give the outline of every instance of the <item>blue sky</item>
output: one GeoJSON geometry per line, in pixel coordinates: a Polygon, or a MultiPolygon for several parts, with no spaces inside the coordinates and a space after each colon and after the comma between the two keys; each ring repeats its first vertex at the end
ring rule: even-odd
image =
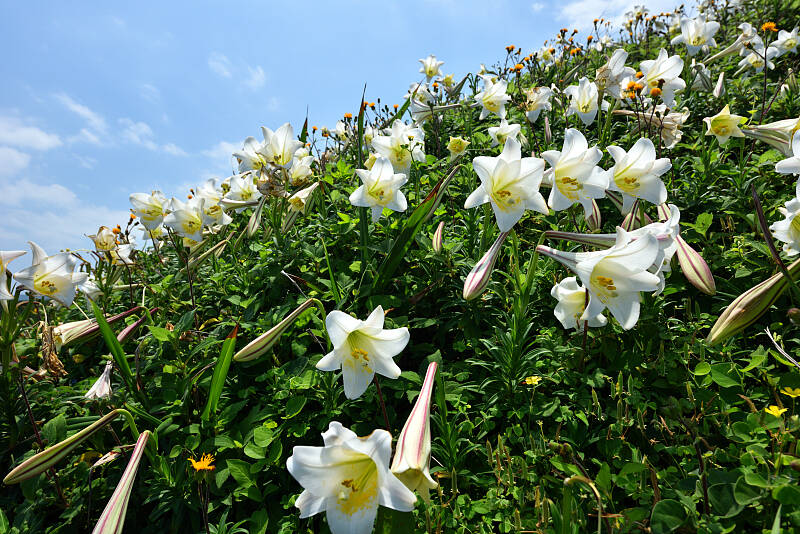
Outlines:
{"type": "Polygon", "coordinates": [[[300,128],[308,108],[310,124],[333,126],[343,113],[356,109],[363,85],[367,84],[367,100],[397,103],[420,75],[418,59],[432,53],[445,62],[444,72],[459,76],[502,58],[506,44],[514,44],[529,52],[563,26],[588,28],[595,17],[613,18],[640,2],[657,11],[669,9],[674,2],[663,0],[645,2],[574,0],[558,2],[448,0],[300,2],[136,2],[132,3],[16,2],[1,0],[0,42],[5,53],[0,66],[0,233],[0,249],[27,249],[27,240],[34,240],[51,253],[64,248],[87,248],[91,243],[83,235],[127,220],[129,193],[159,189],[169,196],[185,195],[187,188],[213,176],[230,175],[230,154],[248,135],[260,136],[260,125],[275,128],[287,121],[300,128]]]}

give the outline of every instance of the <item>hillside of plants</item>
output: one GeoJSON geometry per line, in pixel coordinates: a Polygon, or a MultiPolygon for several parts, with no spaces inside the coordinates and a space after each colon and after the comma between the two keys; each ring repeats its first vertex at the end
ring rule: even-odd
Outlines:
{"type": "Polygon", "coordinates": [[[47,533],[540,533],[800,533],[800,181],[799,0],[710,0],[661,14],[637,6],[619,23],[597,18],[591,32],[560,28],[538,50],[509,45],[470,73],[450,73],[446,58],[425,57],[403,100],[385,103],[366,86],[335,126],[323,127],[304,117],[283,125],[254,125],[230,159],[231,177],[207,180],[171,199],[160,191],[130,191],[130,220],[108,222],[85,240],[85,250],[0,250],[0,534],[47,533]]]}

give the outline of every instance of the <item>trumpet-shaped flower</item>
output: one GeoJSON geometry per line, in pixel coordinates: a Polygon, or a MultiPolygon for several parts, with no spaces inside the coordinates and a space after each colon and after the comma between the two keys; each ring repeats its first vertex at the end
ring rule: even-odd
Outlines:
{"type": "Polygon", "coordinates": [[[319,185],[319,182],[315,182],[307,187],[294,193],[294,194],[290,196],[288,200],[289,206],[289,210],[292,211],[304,213],[310,196],[319,185]]]}
{"type": "Polygon", "coordinates": [[[505,145],[506,139],[512,138],[516,140],[521,130],[521,126],[518,124],[510,124],[503,118],[498,126],[488,128],[488,132],[492,140],[491,146],[505,145]]]}
{"type": "Polygon", "coordinates": [[[558,251],[542,245],[538,246],[537,250],[563,264],[577,274],[589,292],[589,303],[579,320],[583,321],[595,317],[607,308],[625,330],[632,328],[638,320],[640,307],[639,291],[657,291],[660,284],[660,277],[649,271],[660,253],[658,238],[649,232],[634,241],[629,233],[618,227],[615,245],[607,250],[594,252],[576,253],[558,251]]]}
{"type": "Polygon", "coordinates": [[[336,124],[333,130],[334,136],[340,141],[346,141],[350,135],[350,131],[347,125],[343,121],[339,120],[336,124]]]}
{"type": "Polygon", "coordinates": [[[735,54],[739,54],[743,48],[755,40],[760,43],[761,41],[760,37],[758,37],[756,29],[749,23],[743,23],[738,26],[741,32],[741,33],[733,43],[724,49],[705,60],[706,65],[711,63],[711,62],[724,57],[735,54]]]}
{"type": "Polygon", "coordinates": [[[166,197],[159,191],[154,191],[150,194],[142,193],[134,193],[130,195],[129,199],[133,207],[132,212],[137,216],[144,227],[149,230],[153,230],[160,226],[166,213],[167,203],[166,197]]]}
{"type": "MultiPolygon", "coordinates": [[[[783,250],[788,256],[794,256],[800,253],[800,181],[796,186],[796,196],[787,202],[779,211],[783,214],[785,218],[772,224],[770,229],[775,237],[779,240],[784,243],[783,250]]],[[[800,137],[798,137],[795,144],[800,146],[800,137]]]]}
{"type": "Polygon", "coordinates": [[[611,145],[606,148],[615,160],[615,165],[607,171],[609,182],[609,189],[613,191],[621,191],[623,198],[622,214],[629,213],[635,199],[644,199],[658,206],[667,200],[667,190],[660,177],[668,171],[672,166],[669,158],[656,159],[655,147],[649,138],[640,138],[627,153],[623,148],[611,145]]]}
{"type": "Polygon", "coordinates": [[[567,112],[567,116],[577,114],[584,125],[588,126],[593,123],[597,115],[598,109],[598,89],[595,83],[589,81],[586,77],[582,77],[579,81],[579,85],[572,85],[566,88],[564,94],[570,97],[570,103],[567,112]]]}
{"type": "Polygon", "coordinates": [[[661,89],[661,97],[665,105],[670,108],[674,106],[674,97],[676,92],[680,92],[685,88],[686,84],[684,80],[680,78],[684,63],[682,58],[677,55],[669,56],[666,50],[662,48],[655,60],[647,60],[640,63],[640,69],[643,74],[641,82],[643,84],[642,95],[650,95],[652,89],[657,88],[661,89]]]}
{"type": "Polygon", "coordinates": [[[574,328],[579,331],[583,331],[584,325],[588,320],[588,326],[593,327],[599,327],[607,325],[607,318],[601,314],[581,320],[585,310],[587,301],[586,289],[578,284],[576,277],[567,277],[559,283],[553,286],[551,290],[551,296],[557,299],[558,303],[554,309],[554,315],[561,322],[562,326],[566,329],[574,328]]]}
{"type": "Polygon", "coordinates": [[[395,120],[392,126],[390,135],[375,136],[372,143],[373,147],[378,154],[389,159],[393,168],[398,172],[408,175],[412,161],[424,161],[425,157],[424,150],[424,134],[421,129],[414,127],[409,127],[399,120],[395,120]]]}
{"type": "Polygon", "coordinates": [[[87,392],[84,396],[86,399],[95,400],[110,398],[112,393],[111,382],[111,373],[113,369],[113,362],[107,362],[101,375],[87,392]]]}
{"type": "Polygon", "coordinates": [[[439,486],[431,477],[429,470],[431,447],[430,422],[430,406],[437,367],[437,362],[431,362],[428,366],[425,378],[417,400],[398,438],[394,457],[391,466],[391,471],[409,490],[418,492],[426,502],[430,502],[429,491],[439,486]]]}
{"type": "Polygon", "coordinates": [[[408,343],[410,336],[407,328],[384,329],[384,310],[379,305],[364,322],[336,309],[326,316],[326,328],[334,349],[319,361],[315,367],[323,371],[331,371],[342,370],[345,396],[350,399],[358,398],[365,392],[376,373],[394,379],[402,373],[392,358],[401,352],[408,343]]]}
{"type": "Polygon", "coordinates": [[[75,297],[78,286],[84,283],[88,277],[88,273],[76,273],[77,260],[69,253],[61,253],[51,256],[47,256],[46,252],[34,242],[29,242],[33,254],[32,265],[14,274],[14,279],[26,288],[39,294],[50,298],[66,307],[70,306],[75,297]]]}
{"type": "Polygon", "coordinates": [[[702,49],[706,50],[711,46],[717,46],[713,37],[720,28],[719,22],[713,21],[708,21],[702,15],[691,19],[687,18],[681,19],[680,26],[681,34],[675,37],[671,41],[671,45],[686,44],[688,55],[693,56],[702,49]]]}
{"type": "Polygon", "coordinates": [[[208,226],[224,226],[232,223],[232,218],[224,211],[223,207],[220,203],[223,197],[223,191],[216,187],[216,179],[210,178],[197,188],[197,192],[196,196],[203,200],[203,210],[204,224],[208,226]]]}
{"type": "Polygon", "coordinates": [[[771,43],[769,47],[773,47],[778,50],[778,56],[788,53],[797,53],[798,42],[800,44],[800,37],[798,37],[798,28],[797,26],[790,32],[781,29],[778,35],[778,39],[771,43]]]}
{"type": "Polygon", "coordinates": [[[601,151],[596,147],[589,148],[586,139],[578,130],[570,128],[565,131],[565,136],[562,151],[545,151],[542,156],[552,168],[547,171],[551,176],[553,185],[548,201],[549,206],[556,211],[567,209],[577,201],[582,205],[587,218],[593,214],[592,199],[603,198],[609,185],[608,177],[605,171],[596,165],[602,157],[601,151]]]}
{"type": "Polygon", "coordinates": [[[641,126],[636,126],[636,133],[644,130],[648,125],[656,131],[660,132],[661,139],[665,148],[670,149],[674,147],[682,138],[682,127],[690,115],[689,109],[685,108],[667,113],[667,106],[663,104],[659,104],[653,108],[648,109],[643,112],[637,112],[629,110],[615,110],[612,114],[628,116],[636,118],[636,123],[641,126]]]}
{"type": "Polygon", "coordinates": [[[550,100],[554,91],[547,87],[533,87],[525,90],[526,98],[525,108],[526,112],[526,116],[529,122],[534,123],[537,121],[540,114],[543,110],[550,111],[552,107],[550,100]]]}
{"type": "Polygon", "coordinates": [[[465,152],[470,142],[460,137],[453,137],[451,136],[448,143],[447,148],[450,153],[450,161],[452,161],[459,156],[465,152]]]}
{"type": "MultiPolygon", "coordinates": [[[[230,177],[229,182],[230,188],[221,201],[221,205],[226,205],[227,200],[233,201],[233,206],[237,203],[258,201],[262,195],[255,184],[251,173],[245,173],[230,177]]],[[[245,209],[240,206],[239,211],[245,209]]]]}
{"type": "Polygon", "coordinates": [[[483,90],[475,95],[474,100],[483,107],[479,118],[482,120],[492,113],[496,115],[502,120],[506,117],[505,103],[510,101],[511,97],[506,93],[507,87],[507,83],[504,79],[493,82],[491,77],[487,75],[482,76],[484,85],[483,90]]]}
{"type": "Polygon", "coordinates": [[[261,153],[264,147],[264,143],[259,143],[254,137],[250,136],[245,139],[242,149],[232,153],[237,160],[239,173],[244,173],[250,171],[261,171],[267,166],[267,162],[263,154],[261,153]]]}
{"type": "Polygon", "coordinates": [[[421,59],[418,61],[423,64],[419,71],[425,75],[428,81],[437,76],[441,75],[440,67],[445,63],[442,61],[438,61],[434,55],[429,55],[427,58],[421,59]]]}
{"type": "Polygon", "coordinates": [[[741,116],[731,114],[727,103],[724,108],[716,115],[712,117],[707,117],[703,119],[708,128],[706,135],[714,135],[721,146],[725,145],[731,137],[744,137],[744,133],[740,130],[739,125],[745,123],[747,119],[741,116]]]}
{"type": "Polygon", "coordinates": [[[479,156],[473,159],[473,166],[481,181],[481,185],[467,197],[464,207],[468,209],[490,201],[501,232],[508,232],[523,215],[526,209],[532,209],[547,214],[549,211],[543,197],[539,191],[543,175],[544,163],[542,159],[530,157],[521,158],[521,145],[516,139],[508,138],[505,143],[503,151],[498,157],[479,156]]]}
{"type": "Polygon", "coordinates": [[[790,158],[793,154],[793,148],[792,146],[794,135],[800,128],[800,118],[786,119],[762,125],[755,125],[741,130],[746,136],[751,137],[766,143],[774,147],[786,156],[790,158]]]}
{"type": "Polygon", "coordinates": [[[295,154],[294,161],[292,164],[290,174],[290,183],[294,186],[299,186],[304,185],[313,173],[311,166],[314,161],[314,157],[302,150],[298,150],[295,154]],[[299,158],[297,154],[301,154],[299,158]]]}
{"type": "Polygon", "coordinates": [[[116,236],[108,226],[101,226],[96,234],[87,236],[93,241],[96,251],[105,252],[113,250],[117,247],[116,236]]]}
{"type": "Polygon", "coordinates": [[[632,79],[635,74],[634,68],[624,66],[628,56],[628,52],[621,48],[617,48],[612,54],[608,61],[596,71],[596,78],[595,83],[599,91],[604,91],[617,99],[621,99],[621,92],[623,80],[632,79]]]}
{"type": "MultiPolygon", "coordinates": [[[[746,70],[751,69],[758,73],[762,72],[765,67],[769,70],[773,70],[776,66],[771,60],[779,55],[778,49],[771,46],[765,48],[763,44],[760,46],[754,46],[738,64],[741,70],[746,70]]],[[[748,49],[743,49],[743,52],[748,52],[748,49]]]]}
{"type": "Polygon", "coordinates": [[[327,517],[329,528],[333,534],[368,534],[372,531],[379,505],[405,512],[412,511],[417,497],[389,470],[391,451],[391,436],[386,430],[376,430],[368,436],[360,437],[334,420],[323,435],[324,447],[295,446],[292,455],[287,461],[287,470],[305,489],[294,504],[300,511],[300,517],[305,518],[324,511],[327,517]]]}
{"type": "Polygon", "coordinates": [[[8,287],[7,266],[13,260],[25,254],[25,251],[0,251],[0,300],[9,300],[13,299],[13,295],[10,292],[8,287]]]}
{"type": "Polygon", "coordinates": [[[287,122],[274,132],[268,128],[262,126],[262,131],[265,141],[259,151],[267,162],[277,167],[288,168],[292,165],[293,157],[296,151],[303,146],[303,143],[295,138],[293,127],[287,122]]]}
{"type": "Polygon", "coordinates": [[[793,153],[793,156],[785,159],[777,163],[775,167],[777,173],[800,175],[800,135],[793,135],[791,145],[793,153]]]}
{"type": "Polygon", "coordinates": [[[97,284],[93,274],[88,276],[86,280],[77,286],[77,290],[84,294],[88,299],[93,301],[97,299],[103,293],[97,284]]]}
{"type": "Polygon", "coordinates": [[[407,208],[407,201],[400,188],[408,181],[405,173],[395,173],[391,161],[385,157],[379,156],[370,170],[357,169],[356,172],[363,184],[350,195],[349,200],[354,206],[371,208],[373,223],[380,218],[384,208],[403,213],[407,208]]]}
{"type": "Polygon", "coordinates": [[[194,197],[185,203],[175,198],[172,199],[172,205],[173,211],[164,218],[163,224],[181,236],[197,242],[203,241],[202,233],[204,222],[204,211],[203,213],[204,200],[198,197],[194,197]]]}

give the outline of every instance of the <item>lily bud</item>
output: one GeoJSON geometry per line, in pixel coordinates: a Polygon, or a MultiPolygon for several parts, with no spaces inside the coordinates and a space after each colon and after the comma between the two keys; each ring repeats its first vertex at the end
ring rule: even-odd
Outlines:
{"type": "MultiPolygon", "coordinates": [[[[59,352],[61,347],[72,346],[89,340],[100,334],[99,326],[95,320],[88,319],[86,320],[76,321],[62,324],[53,328],[53,336],[56,349],[59,352]]],[[[110,325],[134,313],[142,308],[137,306],[111,317],[107,317],[106,320],[110,325]]]]}
{"type": "Polygon", "coordinates": [[[620,226],[625,230],[630,232],[640,227],[639,220],[640,222],[639,209],[639,199],[636,199],[632,207],[630,212],[626,215],[624,219],[620,226]]]}
{"type": "Polygon", "coordinates": [[[443,247],[443,235],[444,221],[439,223],[433,236],[432,243],[432,247],[434,251],[438,254],[442,253],[443,247]]]}
{"type": "MultiPolygon", "coordinates": [[[[623,208],[623,199],[622,194],[616,191],[606,191],[606,195],[609,200],[616,206],[620,213],[624,213],[623,208]]],[[[646,224],[652,224],[653,220],[646,214],[648,213],[643,213],[644,220],[646,224]]],[[[666,211],[669,213],[669,210],[666,211]]]]}
{"type": "MultiPolygon", "coordinates": [[[[136,321],[130,325],[125,328],[117,334],[117,340],[122,343],[129,338],[148,317],[148,313],[145,313],[136,321]]],[[[158,307],[149,310],[149,314],[151,315],[157,311],[158,311],[158,307]]]]}
{"type": "MultiPolygon", "coordinates": [[[[716,292],[715,280],[711,271],[707,264],[700,254],[687,244],[679,234],[676,238],[677,249],[676,253],[682,272],[686,278],[692,285],[705,294],[712,295],[716,292]]],[[[664,221],[668,219],[670,215],[670,209],[665,202],[657,207],[659,220],[664,221]]]]}
{"type": "Polygon", "coordinates": [[[483,293],[487,287],[491,278],[491,274],[502,245],[509,232],[503,232],[498,237],[494,243],[473,268],[471,272],[466,276],[463,292],[463,299],[468,300],[475,299],[483,293]]]}
{"type": "Polygon", "coordinates": [[[18,483],[36,476],[47,470],[65,457],[81,443],[112,421],[124,411],[116,408],[89,426],[59,443],[48,448],[29,458],[12,470],[3,480],[4,484],[9,485],[18,483]]]}
{"type": "Polygon", "coordinates": [[[117,486],[93,530],[91,534],[122,534],[128,503],[139,465],[151,432],[146,430],[140,434],[130,459],[117,486]]]}
{"type": "Polygon", "coordinates": [[[429,491],[439,486],[431,477],[429,470],[431,447],[430,422],[430,406],[432,393],[437,366],[437,362],[430,362],[421,390],[414,406],[399,436],[392,464],[390,469],[405,486],[412,491],[417,491],[426,503],[430,502],[429,491]]]}
{"type": "Polygon", "coordinates": [[[315,304],[321,307],[321,304],[315,299],[308,299],[267,332],[256,338],[234,355],[233,359],[239,362],[250,361],[258,358],[264,354],[275,345],[283,332],[306,310],[315,304]]]}
{"type": "Polygon", "coordinates": [[[548,116],[544,116],[544,127],[545,139],[545,143],[548,144],[552,141],[552,134],[551,130],[548,116]]]}
{"type": "Polygon", "coordinates": [[[111,383],[111,374],[113,367],[113,362],[107,362],[101,375],[90,389],[84,396],[86,399],[93,400],[97,400],[111,397],[112,392],[111,383]]]}
{"type": "Polygon", "coordinates": [[[600,211],[598,206],[595,200],[591,198],[591,203],[592,211],[590,216],[586,218],[586,223],[590,230],[595,231],[601,229],[602,225],[602,219],[600,211]]]}
{"type": "Polygon", "coordinates": [[[724,79],[724,72],[721,72],[719,76],[715,86],[712,93],[715,98],[719,98],[725,94],[724,79]]]}
{"type": "Polygon", "coordinates": [[[792,323],[796,325],[800,323],[800,309],[793,307],[794,308],[790,308],[787,312],[787,316],[792,323]]]}
{"type": "MultiPolygon", "coordinates": [[[[782,273],[778,273],[745,292],[734,300],[722,313],[712,328],[707,338],[708,342],[713,345],[719,343],[740,332],[753,323],[767,310],[788,287],[789,281],[782,273]]],[[[800,271],[800,260],[797,260],[787,267],[790,277],[795,278],[800,271]]]]}

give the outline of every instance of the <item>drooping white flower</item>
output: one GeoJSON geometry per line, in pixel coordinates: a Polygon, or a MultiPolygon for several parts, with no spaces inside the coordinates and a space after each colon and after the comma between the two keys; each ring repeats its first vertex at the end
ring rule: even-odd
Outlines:
{"type": "Polygon", "coordinates": [[[450,161],[452,161],[459,156],[465,152],[470,142],[460,137],[453,137],[451,136],[448,143],[447,148],[450,153],[450,161]]]}
{"type": "Polygon", "coordinates": [[[473,159],[473,166],[481,181],[481,185],[467,197],[464,207],[468,209],[490,202],[497,220],[498,226],[501,232],[508,232],[522,216],[527,208],[547,214],[549,211],[543,197],[539,191],[543,174],[544,162],[541,158],[521,157],[521,145],[516,139],[508,138],[505,143],[503,151],[498,157],[479,156],[473,159]]]}
{"type": "Polygon", "coordinates": [[[491,113],[496,115],[503,120],[506,116],[505,104],[512,98],[506,93],[507,83],[504,79],[493,82],[491,77],[487,75],[481,76],[484,85],[482,91],[476,94],[474,98],[477,104],[482,105],[482,110],[479,119],[484,119],[491,113]]]}
{"type": "Polygon", "coordinates": [[[556,49],[552,47],[546,46],[542,46],[536,54],[536,56],[539,62],[545,65],[551,65],[555,63],[557,59],[556,53],[556,49]]]}
{"type": "Polygon", "coordinates": [[[755,46],[751,49],[743,49],[742,52],[748,52],[745,56],[738,64],[740,71],[745,71],[751,69],[758,73],[762,72],[765,67],[769,70],[773,70],[776,66],[771,60],[778,56],[778,49],[771,46],[765,48],[762,43],[761,46],[755,46]]]}
{"type": "Polygon", "coordinates": [[[794,135],[800,128],[800,118],[781,120],[767,124],[755,125],[741,129],[746,136],[757,139],[774,147],[783,154],[788,157],[793,155],[792,143],[794,135]]]}
{"type": "Polygon", "coordinates": [[[32,265],[14,274],[14,279],[27,289],[51,299],[66,307],[71,305],[76,295],[77,287],[86,281],[88,274],[84,272],[74,272],[78,263],[72,254],[66,252],[48,256],[44,250],[34,242],[29,241],[33,253],[32,265]]]}
{"type": "Polygon", "coordinates": [[[8,264],[13,260],[25,254],[25,251],[0,251],[0,300],[9,300],[13,299],[13,296],[10,292],[8,286],[8,280],[7,272],[8,264]]]}
{"type": "Polygon", "coordinates": [[[416,497],[389,469],[391,453],[391,436],[387,431],[380,429],[365,437],[359,437],[354,433],[334,420],[323,435],[324,447],[295,446],[287,462],[287,470],[305,489],[294,504],[300,511],[300,517],[305,518],[324,511],[332,534],[368,534],[372,532],[379,505],[404,512],[413,510],[416,497]]]}
{"type": "Polygon", "coordinates": [[[409,88],[408,92],[404,98],[407,99],[411,98],[413,104],[414,102],[428,106],[427,105],[435,100],[434,96],[431,93],[426,84],[416,83],[412,83],[409,88]]]}
{"type": "Polygon", "coordinates": [[[628,56],[628,52],[621,48],[617,48],[612,54],[608,61],[596,71],[596,78],[595,83],[598,89],[607,93],[617,99],[621,99],[622,81],[632,78],[635,74],[635,70],[631,67],[626,67],[625,64],[628,56]]]}
{"type": "Polygon", "coordinates": [[[748,120],[744,117],[736,115],[730,113],[729,105],[726,104],[722,110],[716,115],[712,117],[707,117],[703,119],[708,129],[705,135],[714,135],[717,139],[720,145],[723,146],[727,143],[730,137],[744,137],[744,133],[740,130],[739,126],[748,120]]]}
{"type": "Polygon", "coordinates": [[[445,63],[442,61],[438,61],[434,55],[430,55],[426,58],[418,60],[423,64],[419,71],[425,75],[428,81],[437,76],[441,75],[440,67],[445,63]]]}
{"type": "Polygon", "coordinates": [[[139,219],[142,225],[148,230],[152,230],[160,226],[166,213],[167,203],[166,197],[159,191],[154,191],[150,194],[142,193],[134,193],[130,195],[129,199],[133,207],[132,211],[139,219]]]}
{"type": "Polygon", "coordinates": [[[106,226],[101,226],[96,234],[87,236],[93,241],[96,251],[105,252],[113,250],[117,247],[116,236],[111,229],[106,226]]]}
{"type": "Polygon", "coordinates": [[[302,157],[298,157],[298,155],[301,151],[299,149],[295,156],[290,172],[290,183],[296,186],[304,184],[313,174],[313,171],[311,167],[314,161],[314,157],[310,155],[306,152],[302,157]]]}
{"type": "Polygon", "coordinates": [[[333,351],[324,356],[315,366],[322,371],[333,371],[342,370],[345,396],[349,399],[356,399],[364,393],[373,379],[375,373],[394,379],[402,372],[392,358],[397,355],[406,347],[410,338],[408,328],[384,329],[384,310],[379,305],[364,322],[336,309],[326,316],[326,329],[333,346],[333,351]]]}
{"type": "Polygon", "coordinates": [[[289,210],[304,213],[306,208],[307,203],[310,196],[319,185],[319,182],[315,182],[309,186],[296,192],[288,198],[289,210]]]}
{"type": "Polygon", "coordinates": [[[339,120],[336,124],[333,130],[334,136],[340,141],[345,141],[350,137],[350,132],[347,125],[343,121],[339,120]]]}
{"type": "Polygon", "coordinates": [[[512,138],[516,140],[521,130],[521,126],[518,124],[510,124],[503,118],[498,126],[488,128],[488,132],[492,140],[491,146],[505,145],[506,139],[512,138]]]}
{"type": "Polygon", "coordinates": [[[643,199],[656,205],[664,203],[667,198],[667,190],[660,177],[668,171],[672,166],[669,158],[656,159],[655,147],[649,138],[640,138],[627,153],[623,148],[611,145],[606,148],[615,160],[615,165],[607,171],[609,183],[608,190],[619,191],[623,194],[623,214],[629,213],[635,199],[643,199]]]}
{"type": "Polygon", "coordinates": [[[231,154],[237,159],[238,165],[238,172],[242,173],[250,171],[259,171],[264,170],[267,166],[267,161],[262,153],[264,147],[264,143],[259,143],[254,137],[250,136],[245,139],[242,149],[231,154]]]}
{"type": "Polygon", "coordinates": [[[367,207],[371,209],[373,223],[380,218],[384,208],[403,213],[407,208],[407,200],[400,189],[407,181],[407,175],[402,173],[395,173],[391,161],[380,155],[369,170],[357,169],[356,172],[363,184],[348,197],[352,205],[359,207],[367,207]]]}
{"type": "Polygon", "coordinates": [[[800,253],[800,182],[797,183],[796,190],[796,196],[787,202],[784,207],[778,208],[785,218],[772,224],[769,229],[777,239],[784,243],[783,250],[788,256],[794,256],[800,253]]]}
{"type": "Polygon", "coordinates": [[[204,224],[204,216],[203,209],[204,201],[200,198],[194,197],[185,202],[175,198],[172,199],[172,212],[164,218],[163,224],[182,237],[188,238],[196,242],[203,241],[202,232],[204,224]]]}
{"type": "Polygon", "coordinates": [[[798,35],[798,28],[796,25],[791,32],[784,30],[780,30],[777,39],[770,44],[770,47],[773,47],[778,50],[778,56],[788,53],[797,53],[798,42],[800,44],[800,38],[798,35]]]}
{"type": "Polygon", "coordinates": [[[395,171],[408,175],[410,171],[412,161],[424,161],[425,157],[424,150],[424,134],[421,129],[408,126],[396,119],[392,125],[390,134],[375,136],[372,145],[377,153],[389,159],[395,171]]]}
{"type": "MultiPolygon", "coordinates": [[[[252,174],[248,173],[236,175],[229,178],[229,184],[230,188],[221,201],[221,205],[226,205],[227,200],[233,201],[232,205],[236,205],[236,203],[257,201],[262,196],[254,182],[252,174]]],[[[240,207],[236,209],[241,212],[244,208],[240,207]]]]}
{"type": "Polygon", "coordinates": [[[537,247],[538,251],[560,262],[577,274],[589,292],[589,303],[579,320],[584,321],[591,317],[595,317],[607,308],[625,330],[632,328],[638,320],[640,308],[640,291],[656,291],[660,283],[659,277],[649,271],[659,253],[658,239],[652,234],[648,233],[633,241],[629,233],[618,227],[617,232],[616,244],[608,250],[593,252],[563,252],[541,245],[537,247]]]}
{"type": "Polygon", "coordinates": [[[595,83],[589,81],[586,77],[582,77],[579,81],[579,85],[571,85],[564,90],[564,94],[570,97],[570,103],[567,112],[567,116],[577,114],[584,125],[588,126],[593,123],[597,115],[598,109],[598,89],[595,83]]]}
{"type": "Polygon", "coordinates": [[[581,320],[585,310],[587,302],[586,289],[578,284],[575,276],[566,278],[559,283],[553,286],[551,290],[551,296],[557,299],[558,303],[554,309],[554,315],[561,323],[565,329],[573,328],[579,331],[583,331],[584,323],[588,320],[588,326],[593,327],[599,327],[607,325],[607,318],[601,314],[581,320]]]}
{"type": "Polygon", "coordinates": [[[686,84],[684,80],[680,78],[684,63],[682,58],[677,55],[669,56],[666,50],[662,48],[655,60],[648,60],[640,62],[640,69],[643,74],[641,81],[643,85],[642,94],[648,96],[653,88],[660,88],[662,92],[661,97],[665,105],[671,108],[675,104],[674,99],[675,93],[681,91],[685,88],[686,84]]]}
{"type": "Polygon", "coordinates": [[[216,179],[210,178],[198,187],[195,196],[203,201],[203,206],[204,224],[208,226],[212,226],[216,225],[223,226],[230,224],[233,219],[224,211],[223,207],[220,203],[223,197],[223,193],[221,189],[216,186],[216,179]]]}
{"type": "Polygon", "coordinates": [[[719,22],[713,21],[707,21],[704,16],[699,16],[694,18],[683,18],[680,23],[681,34],[675,37],[671,41],[672,46],[682,43],[686,45],[689,56],[693,56],[702,49],[706,50],[711,46],[717,46],[713,37],[720,28],[719,22]]]}
{"type": "Polygon", "coordinates": [[[99,287],[96,282],[94,275],[89,275],[85,281],[77,286],[77,290],[84,294],[88,299],[93,301],[103,294],[102,290],[99,287]]]}
{"type": "Polygon", "coordinates": [[[525,106],[527,119],[532,123],[536,122],[540,114],[543,110],[549,111],[552,109],[552,105],[550,101],[553,91],[547,87],[532,87],[532,88],[525,90],[526,96],[526,102],[525,106]]]}
{"type": "Polygon", "coordinates": [[[294,154],[297,150],[303,146],[302,142],[295,138],[293,128],[291,124],[287,122],[281,126],[274,132],[268,128],[262,126],[262,132],[265,140],[264,144],[259,151],[267,162],[273,165],[287,169],[291,166],[294,154]]]}
{"type": "Polygon", "coordinates": [[[596,166],[602,157],[601,151],[596,147],[589,148],[586,140],[581,132],[570,127],[565,132],[563,147],[561,151],[545,151],[542,156],[552,168],[548,170],[548,175],[552,180],[553,185],[548,201],[549,207],[557,211],[567,209],[577,201],[582,205],[587,219],[592,213],[592,199],[603,198],[609,185],[607,176],[604,170],[596,166]]]}
{"type": "Polygon", "coordinates": [[[776,172],[783,174],[791,174],[800,175],[800,135],[795,134],[792,138],[792,146],[793,156],[785,159],[777,163],[775,167],[776,172]]]}
{"type": "Polygon", "coordinates": [[[84,396],[86,399],[95,400],[110,398],[112,393],[111,380],[111,373],[113,369],[113,362],[107,362],[101,375],[87,392],[84,396]]]}

